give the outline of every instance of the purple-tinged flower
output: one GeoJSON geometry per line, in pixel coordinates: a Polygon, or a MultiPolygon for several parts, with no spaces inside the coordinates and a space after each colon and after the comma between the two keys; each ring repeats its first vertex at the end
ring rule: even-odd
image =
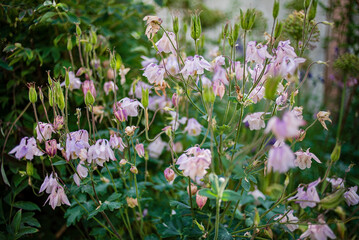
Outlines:
{"type": "Polygon", "coordinates": [[[128,147],[127,146],[123,141],[121,137],[119,137],[114,134],[113,133],[110,137],[110,141],[109,142],[111,146],[113,149],[117,149],[122,152],[123,152],[124,148],[128,147]]]}
{"type": "Polygon", "coordinates": [[[114,111],[121,109],[125,110],[126,115],[129,116],[134,117],[138,116],[139,112],[138,111],[138,107],[144,108],[142,104],[137,100],[135,99],[131,99],[126,97],[118,101],[114,106],[114,111]]]}
{"type": "Polygon", "coordinates": [[[213,67],[214,70],[215,68],[220,66],[225,65],[225,58],[221,55],[219,56],[218,56],[211,62],[213,67]]]}
{"type": "Polygon", "coordinates": [[[57,207],[55,206],[60,206],[63,204],[67,204],[65,205],[71,206],[71,205],[64,191],[64,188],[61,186],[59,185],[55,188],[54,188],[46,201],[45,204],[49,201],[49,205],[54,209],[57,207]]]}
{"type": "Polygon", "coordinates": [[[244,71],[240,61],[236,61],[234,65],[235,67],[235,75],[237,80],[242,80],[243,78],[243,71],[244,71]]]}
{"type": "MultiPolygon", "coordinates": [[[[260,84],[263,84],[266,78],[266,73],[260,78],[261,74],[263,71],[264,66],[261,64],[256,64],[252,69],[248,66],[247,70],[250,75],[252,79],[253,83],[259,82],[260,84]],[[259,81],[259,77],[260,79],[260,81],[259,81]]],[[[243,75],[243,70],[242,73],[243,75]]]]}
{"type": "Polygon", "coordinates": [[[275,218],[273,219],[275,220],[282,219],[278,222],[283,223],[284,223],[288,230],[292,232],[299,228],[298,224],[294,224],[296,223],[300,220],[299,219],[293,215],[293,210],[291,210],[287,213],[282,215],[282,214],[275,218]]]}
{"type": "Polygon", "coordinates": [[[187,132],[189,136],[196,136],[200,135],[202,127],[202,125],[194,118],[190,118],[187,123],[187,125],[184,130],[186,132],[187,132]]]}
{"type": "Polygon", "coordinates": [[[196,202],[200,210],[201,209],[205,206],[205,205],[207,201],[208,198],[205,196],[200,195],[199,192],[197,192],[196,197],[196,202]]]}
{"type": "Polygon", "coordinates": [[[193,58],[192,56],[188,57],[185,61],[185,64],[183,68],[180,72],[180,74],[181,72],[186,80],[191,74],[191,76],[203,74],[205,68],[208,72],[211,68],[211,65],[201,56],[195,55],[193,58]]]}
{"type": "Polygon", "coordinates": [[[88,168],[86,168],[83,164],[85,163],[80,162],[77,166],[76,171],[77,169],[77,174],[76,172],[73,176],[73,178],[77,186],[80,186],[80,179],[85,178],[87,177],[88,173],[88,168]]]}
{"type": "Polygon", "coordinates": [[[220,81],[215,81],[213,85],[213,91],[215,95],[220,97],[220,99],[222,99],[225,93],[225,85],[220,81]]]}
{"type": "Polygon", "coordinates": [[[162,67],[161,67],[154,63],[152,63],[148,65],[144,70],[143,76],[144,76],[148,79],[149,83],[156,85],[162,85],[166,82],[164,81],[165,69],[162,67]]]}
{"type": "Polygon", "coordinates": [[[257,113],[250,114],[245,117],[243,121],[244,123],[247,122],[248,122],[250,130],[260,130],[260,129],[265,127],[265,123],[262,117],[265,113],[266,112],[255,112],[257,113]]]}
{"type": "Polygon", "coordinates": [[[257,86],[257,87],[253,89],[251,93],[249,94],[248,98],[252,100],[254,104],[255,104],[261,100],[264,96],[265,92],[265,90],[264,86],[257,86]]]}
{"type": "Polygon", "coordinates": [[[53,189],[58,187],[59,185],[56,178],[57,177],[56,173],[51,173],[49,177],[47,174],[40,188],[39,193],[40,193],[44,191],[48,194],[50,194],[53,190],[53,189]]]}
{"type": "Polygon", "coordinates": [[[53,126],[54,130],[58,131],[58,130],[62,129],[64,122],[64,118],[61,116],[59,115],[55,117],[53,126]]]}
{"type": "Polygon", "coordinates": [[[119,163],[121,166],[122,166],[126,165],[128,161],[125,159],[121,159],[119,163]]]}
{"type": "Polygon", "coordinates": [[[15,157],[20,160],[21,159],[24,157],[29,160],[32,160],[34,156],[42,156],[44,153],[38,149],[35,138],[31,137],[32,138],[25,137],[23,138],[22,138],[19,145],[12,149],[9,153],[10,154],[11,154],[15,153],[15,157]]]}
{"type": "Polygon", "coordinates": [[[153,63],[157,64],[158,62],[159,61],[155,58],[149,58],[145,56],[141,56],[141,59],[142,57],[143,61],[141,61],[141,66],[142,64],[143,68],[146,68],[149,64],[153,63]]]}
{"type": "Polygon", "coordinates": [[[326,223],[323,215],[319,215],[318,220],[319,224],[314,224],[308,223],[308,229],[301,235],[299,239],[304,239],[308,237],[309,237],[313,240],[327,240],[328,238],[332,239],[336,239],[336,236],[326,223]]]}
{"type": "Polygon", "coordinates": [[[258,64],[263,64],[266,59],[269,58],[269,59],[273,57],[267,52],[267,47],[265,44],[264,46],[261,44],[256,45],[256,42],[254,41],[250,41],[249,43],[248,41],[246,52],[246,62],[250,62],[253,61],[257,63],[258,64]]]}
{"type": "Polygon", "coordinates": [[[169,167],[164,170],[164,175],[166,179],[168,182],[172,182],[175,178],[175,172],[169,167]]]}
{"type": "Polygon", "coordinates": [[[72,132],[68,134],[67,133],[66,146],[66,158],[67,160],[74,159],[78,158],[81,150],[89,148],[90,146],[88,142],[89,140],[88,132],[85,130],[77,130],[79,131],[72,132]]]}
{"type": "Polygon", "coordinates": [[[359,202],[359,197],[357,193],[356,194],[358,187],[356,186],[352,187],[350,187],[349,190],[344,193],[344,197],[346,202],[348,206],[357,205],[359,202]]]}
{"type": "Polygon", "coordinates": [[[87,158],[88,163],[94,162],[98,165],[102,167],[104,162],[108,162],[110,159],[114,161],[116,160],[114,153],[109,144],[108,140],[104,139],[100,139],[96,141],[95,145],[90,146],[88,150],[88,160],[87,158]]]}
{"type": "Polygon", "coordinates": [[[215,84],[215,82],[220,82],[226,85],[228,85],[229,84],[228,77],[226,70],[220,66],[216,66],[214,69],[214,74],[212,80],[215,84]]]}
{"type": "MultiPolygon", "coordinates": [[[[79,89],[81,87],[81,83],[82,84],[80,79],[76,77],[74,73],[71,71],[69,71],[69,82],[70,82],[69,86],[69,90],[72,91],[74,89],[79,89]]],[[[65,81],[61,83],[61,86],[65,86],[65,81]]]]}
{"type": "Polygon", "coordinates": [[[90,91],[93,97],[96,98],[96,89],[94,85],[94,82],[91,80],[88,80],[84,81],[82,85],[82,90],[85,97],[87,93],[89,91],[90,91]]]}
{"type": "Polygon", "coordinates": [[[174,55],[176,55],[176,49],[173,47],[177,45],[176,40],[176,35],[172,32],[165,32],[162,37],[156,44],[156,45],[158,49],[158,53],[164,52],[166,53],[170,53],[170,52],[174,55]],[[167,35],[168,33],[168,37],[167,35]]]}
{"type": "Polygon", "coordinates": [[[54,133],[54,129],[52,124],[48,123],[45,123],[39,122],[35,129],[36,129],[37,136],[37,140],[40,142],[51,139],[52,133],[54,133]]]}
{"type": "Polygon", "coordinates": [[[140,158],[144,157],[145,153],[144,146],[145,145],[137,143],[135,147],[135,149],[139,157],[142,157],[140,158]]]}
{"type": "Polygon", "coordinates": [[[284,57],[280,65],[280,69],[279,72],[285,79],[288,75],[293,75],[295,71],[301,63],[305,62],[307,60],[304,58],[294,58],[284,57]]]}
{"type": "Polygon", "coordinates": [[[118,90],[118,89],[117,85],[116,87],[113,81],[107,81],[109,82],[105,82],[104,85],[104,90],[106,95],[108,95],[110,91],[111,91],[115,92],[113,91],[118,90]]]}
{"type": "Polygon", "coordinates": [[[163,150],[167,145],[167,143],[163,141],[162,141],[161,137],[158,137],[157,139],[149,144],[147,148],[148,150],[149,155],[151,158],[158,159],[161,154],[162,154],[163,150]]]}
{"type": "Polygon", "coordinates": [[[319,177],[319,179],[309,184],[306,191],[305,192],[304,187],[298,187],[297,191],[298,191],[296,195],[288,199],[288,200],[297,199],[296,203],[298,203],[299,204],[301,208],[311,207],[312,208],[316,206],[316,204],[320,202],[320,199],[316,189],[316,187],[320,182],[321,179],[319,177]]]}
{"type": "Polygon", "coordinates": [[[202,149],[198,147],[191,147],[183,154],[179,157],[176,163],[177,164],[179,165],[179,169],[183,171],[183,175],[191,177],[191,179],[195,181],[197,176],[201,178],[207,173],[206,169],[208,169],[211,163],[212,159],[211,151],[207,149],[202,149]]]}
{"type": "Polygon", "coordinates": [[[51,139],[53,140],[49,140],[45,142],[45,148],[46,152],[50,157],[54,157],[56,155],[57,151],[57,144],[56,139],[51,139]]]}
{"type": "Polygon", "coordinates": [[[133,85],[131,86],[129,94],[130,96],[134,96],[139,99],[142,99],[142,90],[144,90],[149,89],[149,93],[153,93],[152,92],[151,90],[152,86],[141,81],[138,81],[135,86],[135,88],[133,86],[133,85]],[[133,90],[134,88],[135,90],[133,93],[133,90]]]}
{"type": "Polygon", "coordinates": [[[321,162],[314,154],[309,152],[309,147],[304,153],[303,150],[298,150],[300,151],[295,152],[295,154],[297,157],[295,161],[294,160],[295,165],[299,167],[302,171],[303,170],[306,168],[310,168],[311,166],[312,161],[310,160],[314,159],[316,162],[321,163],[321,162]]]}
{"type": "Polygon", "coordinates": [[[267,171],[270,172],[273,170],[275,172],[284,173],[288,171],[291,168],[295,167],[295,166],[294,162],[295,158],[294,154],[288,145],[286,145],[283,141],[278,144],[278,140],[273,147],[269,150],[269,153],[267,167],[267,171]]]}
{"type": "MultiPolygon", "coordinates": [[[[288,93],[286,92],[284,92],[280,94],[276,99],[276,103],[278,106],[282,106],[286,104],[288,99],[288,93]]],[[[283,86],[280,84],[279,84],[279,85],[283,86]]]]}
{"type": "Polygon", "coordinates": [[[344,180],[341,178],[336,178],[338,179],[332,178],[326,178],[327,181],[331,183],[332,187],[332,191],[334,191],[340,188],[344,188],[344,180]]]}
{"type": "Polygon", "coordinates": [[[293,47],[291,46],[290,45],[290,40],[286,40],[288,41],[281,41],[279,42],[276,50],[275,51],[276,57],[276,61],[281,63],[284,57],[296,58],[297,56],[297,54],[295,52],[293,47]]]}
{"type": "Polygon", "coordinates": [[[283,116],[281,121],[278,117],[275,116],[271,118],[268,122],[267,127],[265,131],[267,134],[270,130],[274,134],[277,139],[284,139],[294,137],[298,135],[299,127],[304,125],[305,121],[297,118],[294,113],[290,112],[286,112],[283,116]]]}
{"type": "Polygon", "coordinates": [[[114,111],[114,114],[117,120],[121,122],[127,121],[127,113],[125,109],[119,108],[118,109],[114,111]]]}
{"type": "Polygon", "coordinates": [[[172,96],[172,103],[174,107],[177,107],[179,100],[177,93],[174,93],[172,96]]]}
{"type": "Polygon", "coordinates": [[[166,107],[170,108],[172,107],[172,103],[171,99],[170,99],[163,95],[164,96],[160,96],[157,95],[153,96],[149,96],[149,102],[148,109],[155,111],[159,109],[162,113],[166,107]]]}
{"type": "Polygon", "coordinates": [[[299,107],[294,107],[292,111],[290,112],[293,112],[296,117],[301,120],[303,119],[303,114],[302,116],[303,108],[302,106],[299,107]]]}
{"type": "Polygon", "coordinates": [[[179,73],[179,65],[177,59],[175,55],[170,55],[166,60],[162,62],[163,68],[164,66],[166,70],[169,74],[173,76],[179,73]]]}

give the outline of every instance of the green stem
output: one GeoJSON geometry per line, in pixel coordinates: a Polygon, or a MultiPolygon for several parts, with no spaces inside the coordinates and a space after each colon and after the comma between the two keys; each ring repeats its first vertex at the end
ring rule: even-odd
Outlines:
{"type": "Polygon", "coordinates": [[[220,220],[219,222],[220,218],[219,220],[220,206],[221,200],[218,198],[217,197],[216,204],[216,211],[215,226],[215,235],[214,239],[216,240],[218,239],[219,229],[219,224],[220,220]]]}
{"type": "Polygon", "coordinates": [[[104,163],[107,170],[111,179],[115,192],[117,193],[117,189],[112,175],[110,171],[106,162],[104,163]]]}

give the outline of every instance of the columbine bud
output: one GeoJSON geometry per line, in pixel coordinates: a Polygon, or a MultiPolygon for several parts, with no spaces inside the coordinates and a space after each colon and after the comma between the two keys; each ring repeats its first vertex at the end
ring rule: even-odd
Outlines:
{"type": "Polygon", "coordinates": [[[54,129],[58,131],[59,130],[63,127],[64,122],[64,118],[62,116],[58,115],[54,120],[54,124],[53,125],[54,129]]]}
{"type": "Polygon", "coordinates": [[[79,36],[81,36],[82,32],[80,27],[77,23],[76,28],[76,34],[79,36]]]}
{"type": "Polygon", "coordinates": [[[33,163],[31,161],[27,161],[26,170],[26,174],[29,176],[33,176],[34,172],[33,163]]]}
{"type": "Polygon", "coordinates": [[[164,170],[164,175],[167,181],[170,182],[174,180],[175,176],[175,172],[169,167],[164,170]]]}
{"type": "Polygon", "coordinates": [[[172,96],[172,103],[174,107],[177,107],[179,99],[177,93],[174,93],[172,96]]]}
{"type": "Polygon", "coordinates": [[[275,20],[278,16],[279,10],[280,5],[279,2],[280,1],[275,0],[273,6],[273,8],[272,15],[275,20]]]}
{"type": "Polygon", "coordinates": [[[278,22],[278,20],[275,28],[274,37],[275,39],[279,38],[279,37],[281,34],[283,27],[283,22],[278,22]]]}
{"type": "Polygon", "coordinates": [[[46,153],[50,156],[48,157],[54,157],[56,155],[57,151],[57,144],[56,139],[54,139],[46,141],[45,146],[46,153]]]}
{"type": "Polygon", "coordinates": [[[319,122],[320,122],[324,129],[328,130],[328,129],[325,122],[327,120],[332,123],[331,119],[329,118],[330,114],[330,112],[320,111],[319,113],[318,111],[317,118],[319,122]]]}
{"type": "Polygon", "coordinates": [[[331,159],[333,162],[337,162],[335,161],[339,160],[341,152],[341,145],[338,143],[337,142],[334,148],[332,153],[331,154],[331,159]]]}
{"type": "Polygon", "coordinates": [[[316,15],[317,7],[318,0],[313,0],[311,6],[309,10],[308,16],[308,20],[310,21],[314,19],[316,15]]]}
{"type": "Polygon", "coordinates": [[[203,98],[204,102],[209,103],[213,103],[215,100],[215,95],[212,87],[207,87],[207,85],[204,89],[203,98]]]}
{"type": "Polygon", "coordinates": [[[142,97],[141,102],[144,108],[147,108],[149,104],[149,89],[143,89],[142,87],[142,97]]]}
{"type": "Polygon", "coordinates": [[[201,26],[201,22],[199,14],[195,13],[197,14],[192,15],[191,20],[191,36],[195,41],[200,38],[202,31],[201,26]]]}
{"type": "Polygon", "coordinates": [[[133,136],[136,129],[136,126],[128,126],[125,128],[125,132],[127,136],[133,136]]]}
{"type": "Polygon", "coordinates": [[[179,17],[175,16],[173,18],[173,31],[176,35],[177,34],[179,30],[179,25],[178,18],[179,17]]]}
{"type": "Polygon", "coordinates": [[[199,195],[199,194],[197,191],[196,198],[196,202],[199,208],[202,209],[205,205],[207,201],[208,198],[204,196],[199,195]]]}
{"type": "Polygon", "coordinates": [[[255,209],[254,224],[254,225],[258,226],[260,222],[260,216],[258,211],[256,207],[255,209]]]}
{"type": "MultiPolygon", "coordinates": [[[[195,195],[196,194],[198,189],[197,186],[192,183],[191,184],[191,195],[195,195]]],[[[187,185],[187,191],[189,195],[190,193],[189,188],[187,185]]]]}
{"type": "Polygon", "coordinates": [[[235,45],[237,40],[239,36],[239,34],[240,24],[235,23],[232,31],[232,42],[233,42],[231,46],[235,45]]]}
{"type": "Polygon", "coordinates": [[[118,110],[114,112],[114,114],[118,121],[123,122],[127,120],[127,117],[126,110],[120,108],[119,110],[118,108],[118,110]]]}
{"type": "Polygon", "coordinates": [[[136,144],[135,149],[139,157],[144,157],[145,152],[144,147],[144,145],[142,144],[136,144]]]}
{"type": "Polygon", "coordinates": [[[161,130],[165,132],[167,136],[171,137],[172,135],[172,126],[167,126],[161,130]]]}
{"type": "Polygon", "coordinates": [[[91,80],[88,80],[84,81],[82,85],[82,90],[85,97],[87,93],[89,90],[94,98],[95,98],[97,94],[96,95],[96,90],[94,84],[95,83],[91,80]]]}
{"type": "Polygon", "coordinates": [[[136,166],[132,165],[134,166],[131,166],[130,171],[134,174],[138,174],[138,170],[136,166]]]}
{"type": "Polygon", "coordinates": [[[29,90],[29,101],[32,103],[36,103],[37,99],[37,93],[35,88],[35,84],[33,82],[32,84],[28,84],[29,90]]]}
{"type": "Polygon", "coordinates": [[[122,166],[126,165],[128,161],[125,159],[121,159],[119,163],[121,166],[122,166]]]}
{"type": "Polygon", "coordinates": [[[91,30],[91,34],[90,36],[91,38],[90,39],[93,46],[94,44],[94,47],[97,43],[97,35],[95,31],[91,30]]]}
{"type": "Polygon", "coordinates": [[[305,9],[309,8],[311,0],[304,0],[304,7],[305,9]]]}
{"type": "Polygon", "coordinates": [[[130,208],[136,208],[134,207],[138,206],[138,202],[137,198],[133,198],[127,197],[126,198],[127,203],[130,208]]]}
{"type": "Polygon", "coordinates": [[[73,47],[72,42],[71,36],[70,35],[67,39],[67,50],[70,51],[71,51],[73,47]]]}
{"type": "Polygon", "coordinates": [[[76,76],[80,76],[86,72],[86,69],[83,67],[82,67],[78,69],[76,73],[76,76]]]}
{"type": "Polygon", "coordinates": [[[56,102],[61,111],[63,111],[65,107],[65,101],[63,92],[60,85],[60,82],[56,82],[55,84],[56,96],[56,102]]]}
{"type": "Polygon", "coordinates": [[[85,98],[85,104],[88,106],[90,106],[94,104],[95,99],[91,93],[90,90],[88,90],[86,95],[85,98]]]}
{"type": "Polygon", "coordinates": [[[240,11],[240,15],[241,25],[242,29],[247,30],[247,31],[252,29],[254,22],[256,14],[255,9],[247,9],[247,10],[244,15],[241,9],[240,11]]]}
{"type": "Polygon", "coordinates": [[[49,104],[52,108],[53,104],[53,99],[54,101],[52,91],[50,87],[48,89],[49,93],[48,96],[49,100],[49,104]]]}
{"type": "Polygon", "coordinates": [[[39,93],[39,97],[42,102],[44,98],[43,93],[41,87],[38,87],[39,93]]]}
{"type": "Polygon", "coordinates": [[[65,84],[66,88],[68,88],[70,83],[69,76],[69,71],[66,69],[65,84]]]}

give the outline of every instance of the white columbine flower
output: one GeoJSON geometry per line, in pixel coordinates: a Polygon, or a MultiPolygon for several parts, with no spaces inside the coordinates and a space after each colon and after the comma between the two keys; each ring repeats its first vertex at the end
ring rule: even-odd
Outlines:
{"type": "Polygon", "coordinates": [[[306,168],[310,168],[311,166],[312,161],[310,160],[314,159],[316,162],[321,163],[321,162],[314,154],[309,152],[309,147],[304,153],[302,150],[295,152],[295,154],[297,157],[295,161],[294,160],[295,165],[299,167],[302,171],[303,170],[306,168]]]}
{"type": "Polygon", "coordinates": [[[94,161],[97,165],[102,166],[104,162],[108,162],[110,159],[113,160],[113,161],[117,159],[115,158],[113,150],[110,147],[108,140],[104,139],[99,139],[95,144],[95,145],[90,146],[90,148],[88,150],[88,157],[87,161],[90,163],[94,161]]]}
{"type": "Polygon", "coordinates": [[[281,214],[277,217],[273,219],[276,220],[281,219],[280,222],[281,223],[288,223],[284,225],[288,228],[288,230],[292,232],[298,229],[298,224],[294,224],[296,223],[300,220],[299,219],[293,215],[293,210],[290,210],[288,213],[283,215],[281,214]]]}
{"type": "Polygon", "coordinates": [[[15,153],[15,157],[20,160],[21,159],[24,157],[29,160],[32,160],[34,156],[42,156],[44,153],[38,149],[37,144],[36,146],[36,141],[34,137],[28,138],[29,137],[26,137],[22,138],[19,145],[12,149],[9,153],[10,154],[11,154],[15,153]]]}
{"type": "Polygon", "coordinates": [[[344,193],[344,197],[346,202],[348,206],[357,205],[359,202],[359,197],[357,193],[356,194],[358,187],[356,186],[352,187],[350,187],[349,190],[344,193]]]}
{"type": "Polygon", "coordinates": [[[42,140],[47,140],[51,139],[52,133],[54,133],[53,125],[49,123],[45,123],[39,122],[35,129],[36,129],[37,136],[37,140],[40,142],[44,141],[42,140]]]}
{"type": "Polygon", "coordinates": [[[263,119],[262,118],[263,114],[265,114],[265,112],[255,112],[257,113],[250,114],[245,117],[243,121],[244,123],[247,122],[248,122],[250,130],[260,130],[260,129],[265,127],[265,123],[263,119]]]}
{"type": "Polygon", "coordinates": [[[192,118],[188,120],[186,128],[183,130],[187,132],[189,136],[196,136],[200,135],[202,126],[195,118],[192,118]]]}
{"type": "Polygon", "coordinates": [[[163,36],[162,37],[156,44],[159,53],[163,52],[166,53],[170,53],[170,52],[175,55],[176,55],[176,49],[173,47],[177,45],[176,42],[175,38],[176,38],[175,34],[172,32],[164,32],[163,36]],[[168,37],[167,35],[168,33],[168,37]]]}
{"type": "Polygon", "coordinates": [[[185,65],[181,71],[180,70],[180,74],[181,72],[186,80],[191,74],[191,76],[203,74],[205,68],[208,72],[211,68],[211,65],[201,56],[196,55],[193,57],[191,56],[186,58],[185,63],[185,65]]]}

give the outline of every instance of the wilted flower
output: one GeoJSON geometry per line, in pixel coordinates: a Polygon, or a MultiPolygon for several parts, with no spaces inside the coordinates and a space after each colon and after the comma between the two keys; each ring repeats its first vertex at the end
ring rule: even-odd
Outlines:
{"type": "Polygon", "coordinates": [[[288,199],[288,200],[297,199],[296,203],[298,203],[299,204],[301,208],[309,207],[314,208],[319,201],[320,203],[320,199],[316,189],[316,187],[320,182],[321,179],[319,177],[319,179],[309,184],[306,191],[305,192],[304,187],[298,187],[297,191],[298,191],[296,195],[288,199]]]}
{"type": "Polygon", "coordinates": [[[59,115],[57,115],[54,120],[54,122],[53,126],[54,130],[58,131],[59,130],[63,127],[64,121],[63,117],[59,115]]]}
{"type": "Polygon", "coordinates": [[[138,202],[137,198],[133,198],[127,197],[126,198],[127,203],[130,208],[136,208],[134,207],[138,206],[138,202]]]}
{"type": "Polygon", "coordinates": [[[146,23],[147,27],[145,32],[146,36],[150,39],[152,39],[155,34],[157,33],[160,28],[161,22],[162,24],[162,19],[156,16],[146,16],[142,19],[147,22],[146,23]]]}
{"type": "Polygon", "coordinates": [[[327,181],[331,183],[332,187],[333,192],[334,191],[338,189],[339,188],[344,188],[344,180],[341,178],[333,179],[335,178],[326,178],[327,181]]]}
{"type": "Polygon", "coordinates": [[[202,149],[198,147],[191,147],[183,154],[179,157],[176,163],[177,164],[179,165],[179,169],[184,171],[183,172],[184,176],[188,176],[192,178],[191,179],[195,181],[196,177],[200,177],[201,178],[207,173],[206,169],[208,169],[211,163],[212,158],[211,151],[207,149],[202,149]]]}
{"type": "Polygon", "coordinates": [[[89,163],[94,162],[98,165],[102,167],[104,162],[108,162],[109,160],[110,159],[114,161],[116,160],[113,150],[110,147],[108,140],[104,139],[100,139],[96,141],[95,145],[90,146],[88,150],[88,158],[87,160],[89,163]]]}
{"type": "Polygon", "coordinates": [[[115,78],[115,73],[113,69],[111,68],[110,67],[107,71],[107,77],[110,81],[111,80],[115,78]]]}
{"type": "Polygon", "coordinates": [[[192,183],[191,184],[191,195],[190,192],[189,186],[187,186],[187,192],[188,194],[193,196],[194,195],[196,194],[198,190],[197,186],[192,183]]]}
{"type": "Polygon", "coordinates": [[[265,127],[265,123],[262,117],[265,112],[255,112],[257,113],[250,114],[245,117],[243,121],[244,123],[247,122],[248,122],[250,130],[260,130],[260,129],[265,127]]]}
{"type": "Polygon", "coordinates": [[[280,222],[281,223],[289,223],[284,225],[288,228],[288,230],[292,232],[298,229],[298,224],[294,224],[296,223],[300,220],[299,219],[293,215],[293,210],[290,210],[288,213],[283,215],[281,214],[277,217],[273,219],[276,220],[281,219],[280,222]]]}
{"type": "Polygon", "coordinates": [[[100,118],[99,121],[101,123],[105,112],[104,110],[104,106],[93,106],[93,108],[92,109],[95,117],[95,121],[97,121],[98,118],[100,118]]]}
{"type": "Polygon", "coordinates": [[[306,121],[298,119],[293,112],[286,112],[283,116],[281,121],[278,117],[275,116],[271,118],[268,122],[267,127],[265,131],[267,133],[271,130],[277,139],[282,139],[294,137],[298,134],[299,128],[299,127],[304,125],[306,121]]]}
{"type": "Polygon", "coordinates": [[[47,140],[51,139],[52,134],[54,131],[53,125],[49,123],[46,123],[38,122],[38,124],[35,129],[36,129],[37,136],[37,140],[40,142],[44,141],[42,140],[47,140]]]}
{"type": "Polygon", "coordinates": [[[113,81],[107,81],[109,82],[105,82],[104,85],[104,90],[106,94],[107,96],[111,90],[112,91],[115,92],[113,91],[118,90],[118,89],[117,85],[116,87],[113,81]]]}
{"type": "Polygon", "coordinates": [[[269,150],[269,153],[267,167],[267,171],[269,172],[273,169],[274,172],[284,173],[288,171],[291,168],[295,167],[294,162],[295,158],[294,154],[288,145],[281,143],[278,147],[274,146],[269,150]]]}
{"type": "Polygon", "coordinates": [[[187,132],[189,136],[196,136],[200,135],[202,126],[195,118],[192,118],[188,120],[186,128],[183,130],[187,132]]]}
{"type": "Polygon", "coordinates": [[[82,85],[82,90],[85,97],[88,91],[90,91],[90,92],[95,99],[96,97],[96,89],[94,85],[94,82],[91,80],[87,80],[85,81],[84,81],[82,85]]]}
{"type": "Polygon", "coordinates": [[[114,134],[113,133],[110,137],[110,141],[109,142],[111,146],[113,149],[117,149],[122,152],[123,152],[124,148],[126,148],[127,147],[125,143],[123,142],[122,138],[117,136],[114,134]]]}
{"type": "Polygon", "coordinates": [[[122,64],[119,70],[119,74],[121,78],[120,81],[121,85],[125,84],[126,82],[126,76],[127,74],[130,70],[130,68],[124,68],[126,67],[122,64]]]}
{"type": "Polygon", "coordinates": [[[20,160],[21,159],[24,157],[29,160],[32,160],[34,156],[42,156],[44,153],[38,149],[35,138],[31,137],[32,138],[25,137],[23,138],[22,138],[19,145],[12,149],[9,153],[10,154],[11,154],[15,153],[15,157],[20,160]]]}
{"type": "Polygon", "coordinates": [[[193,58],[192,56],[188,57],[185,61],[185,65],[181,71],[180,70],[180,74],[181,72],[186,80],[191,74],[191,76],[203,74],[205,69],[209,71],[211,69],[211,65],[201,56],[195,55],[193,58]]]}
{"type": "Polygon", "coordinates": [[[313,240],[327,240],[328,236],[331,239],[336,239],[336,236],[326,223],[323,215],[318,216],[318,220],[319,224],[314,224],[308,223],[308,228],[300,237],[300,239],[303,239],[309,237],[313,240]]]}
{"type": "Polygon", "coordinates": [[[134,174],[138,174],[138,170],[136,166],[132,165],[130,169],[130,171],[134,174]]]}
{"type": "Polygon", "coordinates": [[[303,111],[303,107],[301,106],[299,107],[294,107],[292,111],[290,112],[293,112],[296,117],[301,120],[303,119],[302,113],[303,111]]]}
{"type": "Polygon", "coordinates": [[[51,139],[53,140],[49,140],[45,142],[45,148],[46,152],[50,157],[54,157],[56,155],[57,151],[57,144],[56,139],[51,139]]]}
{"type": "Polygon", "coordinates": [[[79,156],[81,150],[89,148],[90,146],[88,142],[89,141],[88,132],[85,130],[77,130],[79,131],[72,132],[68,134],[67,133],[66,146],[66,159],[70,161],[70,158],[75,159],[79,156]]]}
{"type": "Polygon", "coordinates": [[[170,52],[175,55],[176,55],[176,49],[173,47],[177,45],[176,42],[176,35],[172,32],[164,32],[162,37],[156,44],[159,53],[163,52],[167,53],[171,53],[170,52]],[[168,33],[168,37],[167,35],[168,33]]]}
{"type": "Polygon", "coordinates": [[[164,170],[164,175],[166,179],[168,182],[172,182],[174,180],[175,176],[175,172],[169,167],[164,170]]]}
{"type": "Polygon", "coordinates": [[[320,122],[324,129],[328,130],[328,129],[325,122],[326,120],[330,122],[331,124],[332,122],[330,118],[329,119],[330,113],[329,111],[325,112],[326,111],[320,111],[319,113],[318,111],[317,118],[319,122],[320,122]]]}
{"type": "Polygon", "coordinates": [[[200,210],[201,209],[205,206],[205,205],[207,201],[208,198],[204,196],[202,196],[198,193],[200,192],[197,192],[196,197],[196,202],[200,210]]]}
{"type": "Polygon", "coordinates": [[[297,157],[295,161],[294,160],[295,165],[299,167],[302,171],[303,170],[306,168],[310,168],[312,163],[311,159],[314,159],[316,162],[321,163],[321,162],[314,154],[309,152],[309,148],[305,151],[307,152],[303,152],[302,150],[295,152],[295,154],[297,157]]]}
{"type": "Polygon", "coordinates": [[[350,187],[349,190],[344,193],[344,197],[346,202],[348,206],[357,205],[359,202],[359,197],[357,193],[356,194],[358,187],[356,186],[352,187],[350,187]]]}
{"type": "Polygon", "coordinates": [[[144,147],[144,145],[142,144],[138,144],[140,143],[136,144],[135,149],[139,157],[144,157],[145,152],[144,147]]]}
{"type": "Polygon", "coordinates": [[[137,127],[135,126],[128,126],[125,128],[125,132],[127,136],[133,136],[135,131],[137,127]]]}
{"type": "Polygon", "coordinates": [[[147,148],[150,157],[153,158],[157,159],[162,154],[163,150],[167,144],[166,142],[162,141],[161,137],[158,137],[157,139],[149,144],[147,148]]]}

